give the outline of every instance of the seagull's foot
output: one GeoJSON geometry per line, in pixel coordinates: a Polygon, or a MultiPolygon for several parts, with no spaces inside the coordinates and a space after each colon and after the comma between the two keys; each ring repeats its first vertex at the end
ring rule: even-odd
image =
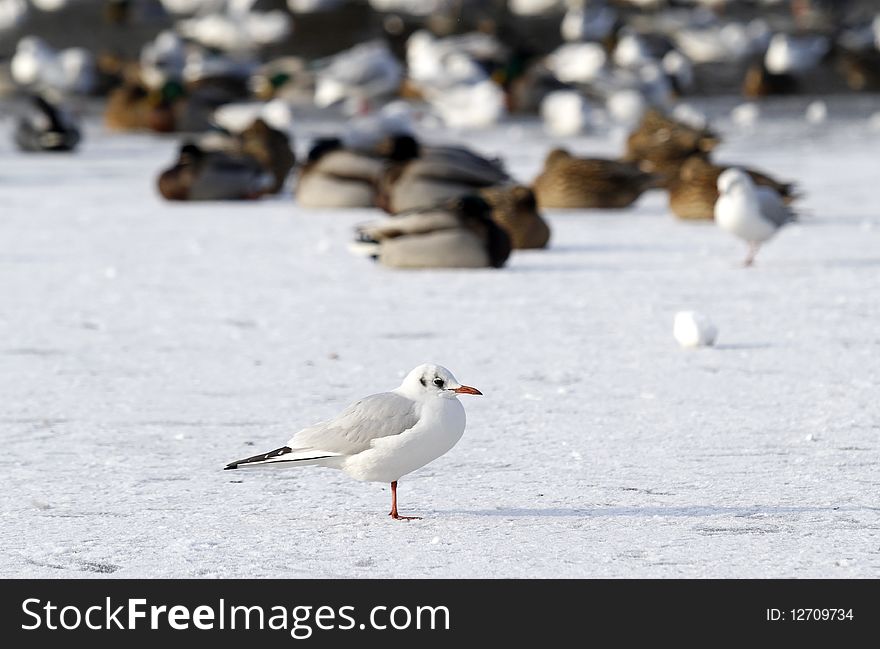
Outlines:
{"type": "Polygon", "coordinates": [[[402,520],[406,521],[413,520],[422,520],[422,517],[416,516],[402,516],[393,511],[388,514],[395,520],[402,520]]]}

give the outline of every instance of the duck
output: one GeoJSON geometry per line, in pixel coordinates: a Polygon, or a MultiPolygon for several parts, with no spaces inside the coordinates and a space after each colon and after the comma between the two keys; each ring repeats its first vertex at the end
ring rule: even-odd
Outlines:
{"type": "Polygon", "coordinates": [[[411,135],[391,135],[372,147],[346,147],[340,138],[322,138],[313,143],[306,161],[299,170],[295,193],[298,204],[308,208],[368,208],[377,205],[377,192],[380,180],[388,165],[412,159],[418,155],[418,143],[411,135]]]}
{"type": "Polygon", "coordinates": [[[357,228],[357,240],[351,247],[352,252],[370,257],[385,267],[414,269],[439,268],[500,268],[506,263],[511,251],[510,236],[491,217],[491,206],[482,198],[474,194],[450,200],[440,205],[385,218],[357,228]]]}
{"type": "Polygon", "coordinates": [[[107,127],[112,130],[150,130],[161,133],[173,132],[177,126],[184,89],[178,82],[168,81],[159,88],[149,88],[139,79],[136,72],[130,71],[125,74],[124,82],[109,93],[105,107],[104,120],[107,127]]]}
{"type": "Polygon", "coordinates": [[[508,233],[513,249],[542,249],[548,246],[551,235],[550,227],[539,212],[534,192],[526,186],[515,184],[489,187],[479,190],[479,195],[491,206],[491,218],[508,233]]]}
{"type": "Polygon", "coordinates": [[[292,121],[292,116],[288,105],[280,100],[274,100],[266,103],[258,102],[235,104],[225,104],[216,109],[213,114],[213,121],[226,133],[231,135],[232,148],[235,152],[253,157],[276,178],[270,193],[278,193],[283,187],[296,162],[289,132],[292,121]]]}
{"type": "Polygon", "coordinates": [[[721,173],[717,182],[719,197],[714,206],[715,223],[723,230],[730,233],[747,242],[749,250],[743,265],[747,267],[752,265],[760,247],[787,224],[797,220],[797,215],[780,193],[770,187],[755,184],[748,173],[740,168],[732,167],[721,173]]]}
{"type": "Polygon", "coordinates": [[[710,128],[691,125],[672,118],[656,108],[649,108],[644,114],[640,123],[628,136],[623,160],[637,164],[644,171],[661,175],[668,181],[677,177],[680,165],[688,158],[696,154],[708,154],[720,144],[721,140],[710,128]]]}
{"type": "Polygon", "coordinates": [[[181,148],[176,163],[170,168],[160,174],[157,183],[160,194],[167,200],[186,201],[252,200],[260,197],[269,191],[273,185],[274,179],[258,161],[248,156],[239,156],[220,151],[206,150],[194,143],[186,143],[181,148]]]}
{"type": "Polygon", "coordinates": [[[65,152],[75,150],[81,138],[80,130],[71,117],[61,106],[52,103],[42,95],[31,96],[32,110],[21,118],[15,131],[15,141],[20,150],[31,152],[49,151],[54,152],[65,152]]]}
{"type": "Polygon", "coordinates": [[[239,134],[240,149],[243,154],[250,156],[256,160],[272,174],[274,181],[268,192],[274,194],[281,190],[295,165],[296,161],[289,136],[284,132],[274,128],[261,118],[258,118],[247,128],[239,134]]]}
{"type": "Polygon", "coordinates": [[[447,200],[474,193],[483,188],[509,183],[511,179],[500,160],[487,158],[465,147],[455,146],[420,146],[417,157],[385,168],[379,183],[379,194],[377,204],[391,214],[433,206],[447,200]]]}
{"type": "Polygon", "coordinates": [[[561,147],[548,152],[541,174],[533,182],[532,186],[539,208],[624,208],[630,206],[648,189],[658,186],[658,177],[642,170],[631,162],[596,158],[579,158],[561,147]]]}
{"type": "MultiPolygon", "coordinates": [[[[705,156],[693,155],[682,164],[678,175],[669,185],[669,207],[673,214],[682,220],[712,220],[714,216],[714,209],[718,196],[717,182],[720,176],[730,165],[713,164],[705,156]]],[[[799,197],[794,183],[781,182],[759,171],[751,169],[743,169],[756,185],[768,187],[778,193],[785,204],[790,204],[799,197]]]]}

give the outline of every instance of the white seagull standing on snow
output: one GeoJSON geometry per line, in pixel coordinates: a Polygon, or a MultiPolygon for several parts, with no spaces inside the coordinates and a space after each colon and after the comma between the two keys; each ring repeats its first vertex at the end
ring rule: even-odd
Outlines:
{"type": "Polygon", "coordinates": [[[780,228],[796,219],[796,214],[783,200],[780,194],[770,187],[756,186],[749,175],[741,169],[729,168],[720,175],[717,182],[719,196],[714,207],[714,215],[716,224],[723,229],[745,240],[749,245],[749,253],[744,263],[745,267],[752,265],[760,245],[771,238],[780,228]]]}
{"type": "Polygon", "coordinates": [[[286,445],[272,451],[230,463],[225,469],[265,466],[284,467],[315,465],[340,469],[357,480],[390,483],[392,492],[391,517],[398,520],[409,520],[418,518],[398,515],[396,493],[398,480],[448,452],[462,438],[466,421],[464,408],[456,397],[460,394],[482,395],[479,390],[459,383],[448,369],[438,365],[424,364],[412,370],[396,390],[369,396],[351,405],[335,418],[303,429],[296,433],[286,445]]]}

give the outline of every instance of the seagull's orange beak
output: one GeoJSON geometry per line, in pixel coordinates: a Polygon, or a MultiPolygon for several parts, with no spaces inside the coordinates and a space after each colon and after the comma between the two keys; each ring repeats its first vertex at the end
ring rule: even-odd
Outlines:
{"type": "Polygon", "coordinates": [[[482,395],[482,392],[475,388],[465,385],[461,385],[461,386],[452,390],[456,393],[463,394],[482,395]]]}

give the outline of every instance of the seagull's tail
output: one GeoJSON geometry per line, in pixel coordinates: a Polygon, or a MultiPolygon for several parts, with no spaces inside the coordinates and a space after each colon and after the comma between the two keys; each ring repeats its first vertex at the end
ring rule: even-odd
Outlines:
{"type": "Polygon", "coordinates": [[[280,467],[305,466],[319,464],[324,464],[327,459],[337,457],[342,454],[311,449],[293,449],[289,446],[285,446],[266,453],[259,454],[254,456],[229,463],[224,469],[226,470],[270,465],[280,467]]]}

